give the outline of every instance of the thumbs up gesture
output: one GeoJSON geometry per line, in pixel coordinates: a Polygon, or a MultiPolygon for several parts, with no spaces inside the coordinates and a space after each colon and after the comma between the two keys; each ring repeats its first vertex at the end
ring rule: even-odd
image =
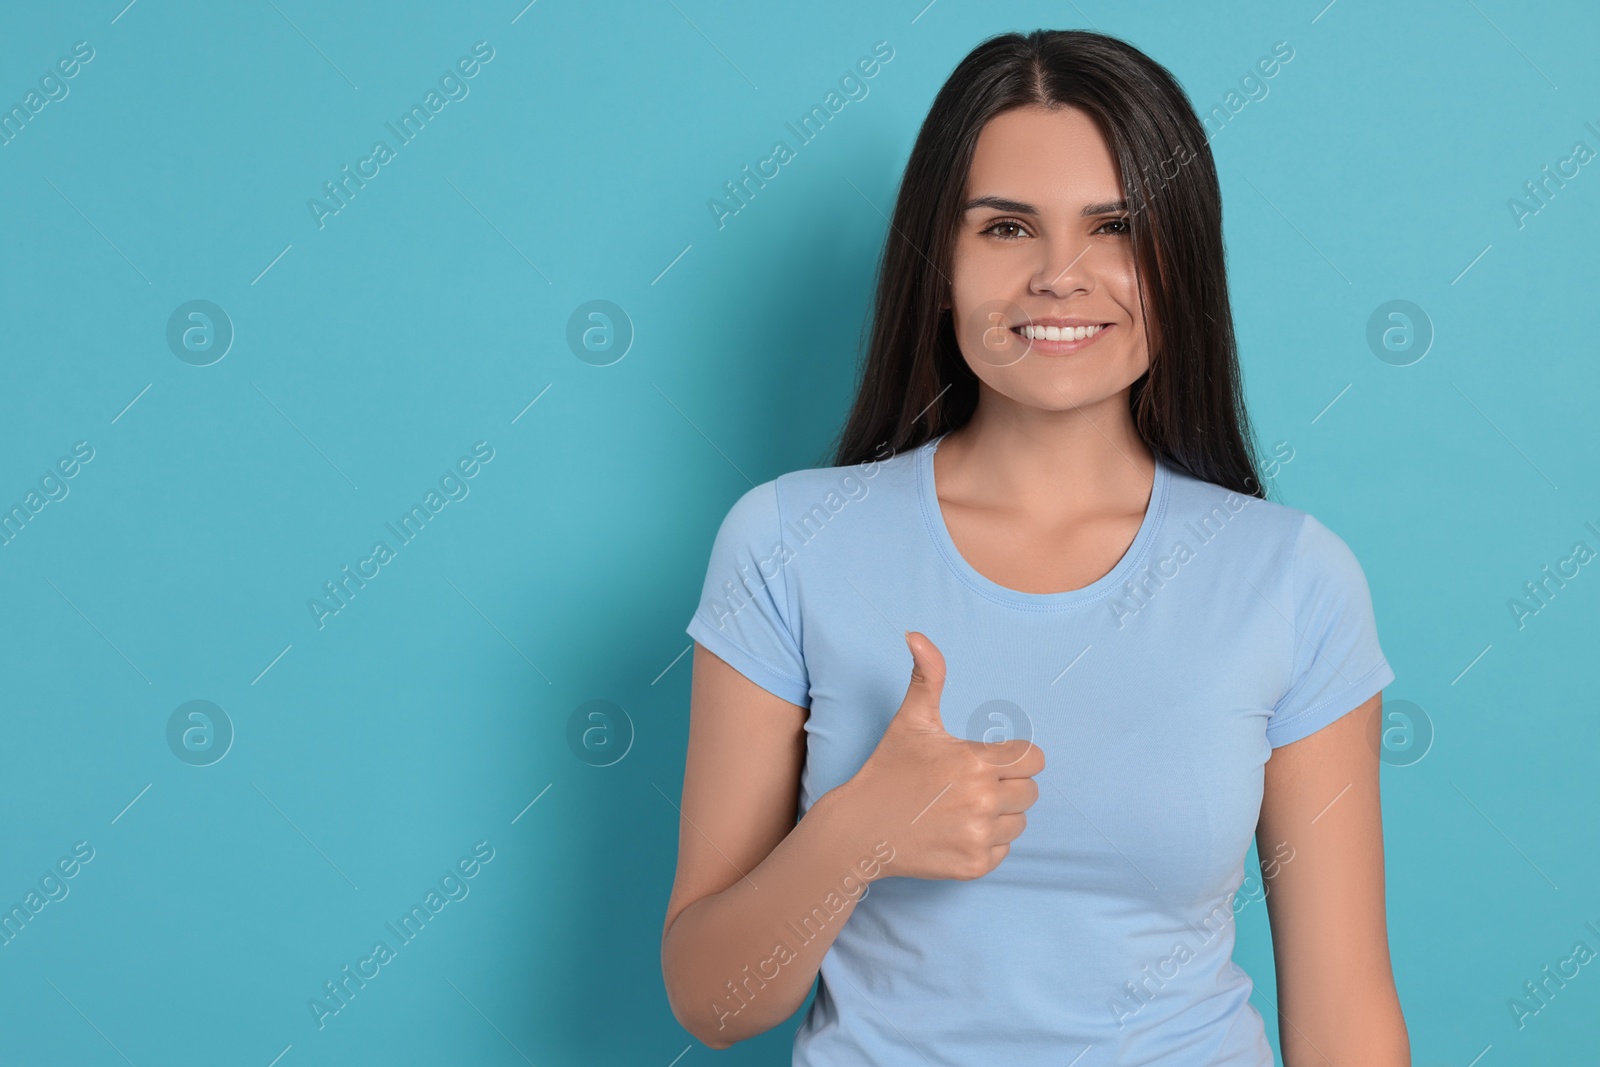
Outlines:
{"type": "Polygon", "coordinates": [[[997,867],[1026,826],[1026,810],[1037,800],[1039,789],[1033,777],[1045,768],[1044,754],[1029,740],[1012,740],[994,744],[958,738],[944,730],[940,707],[946,664],[938,648],[924,634],[908,631],[906,639],[914,660],[907,693],[870,758],[841,789],[850,796],[852,812],[895,848],[895,858],[886,874],[936,879],[976,880],[997,867]]]}

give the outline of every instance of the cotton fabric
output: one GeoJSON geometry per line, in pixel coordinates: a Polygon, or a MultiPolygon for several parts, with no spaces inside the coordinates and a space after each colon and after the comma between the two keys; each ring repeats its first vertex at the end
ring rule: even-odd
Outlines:
{"type": "MultiPolygon", "coordinates": [[[[1248,975],[1230,960],[1245,858],[1259,818],[1264,765],[1274,748],[1308,736],[1355,708],[1395,679],[1380,646],[1366,577],[1347,544],[1307,512],[1200,481],[1159,458],[1146,515],[1129,549],[1107,575],[1081,589],[1043,594],[1016,591],[984,578],[957,552],[937,504],[932,459],[941,439],[864,464],[794,471],[754,487],[734,502],[718,529],[689,635],[765,690],[809,710],[799,810],[853,776],[875,748],[906,692],[912,663],[902,631],[921,630],[942,650],[948,670],[940,707],[947,731],[973,740],[1029,737],[1048,758],[1026,829],[994,872],[971,881],[894,877],[892,859],[866,891],[823,960],[817,994],[794,1040],[795,1065],[916,1065],[1267,1067],[1274,1063],[1248,975]]],[[[795,948],[809,933],[798,915],[785,935],[795,948]]]]}

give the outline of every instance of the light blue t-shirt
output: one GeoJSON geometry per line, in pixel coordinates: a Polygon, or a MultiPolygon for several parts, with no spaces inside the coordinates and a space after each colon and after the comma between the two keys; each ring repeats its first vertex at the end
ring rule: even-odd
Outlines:
{"type": "MultiPolygon", "coordinates": [[[[1303,738],[1360,705],[1395,678],[1379,644],[1365,574],[1345,542],[1304,511],[1232,492],[1158,461],[1149,507],[1131,547],[1109,573],[1082,589],[1044,594],[1018,592],[984,578],[958,554],[936,503],[932,459],[937,440],[864,465],[792,471],[747,491],[726,514],[713,546],[700,604],[686,632],[759,686],[809,710],[800,809],[853,776],[875,748],[907,690],[912,662],[902,631],[921,630],[942,650],[948,670],[940,708],[947,731],[968,739],[1031,737],[1048,759],[1025,830],[995,871],[971,881],[894,877],[892,858],[863,896],[856,881],[785,926],[790,950],[828,922],[847,894],[861,899],[822,962],[819,989],[794,1044],[795,1065],[1078,1067],[1159,1063],[1165,1067],[1269,1067],[1274,1062],[1248,975],[1231,960],[1245,857],[1257,825],[1270,749],[1303,738]]],[[[736,1013],[784,961],[784,946],[741,975],[722,1007],[736,1013]]]]}

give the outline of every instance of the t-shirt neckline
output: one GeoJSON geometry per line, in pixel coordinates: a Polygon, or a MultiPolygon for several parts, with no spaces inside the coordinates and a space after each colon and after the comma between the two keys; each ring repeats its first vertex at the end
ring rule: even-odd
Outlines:
{"type": "Polygon", "coordinates": [[[928,533],[944,562],[963,583],[987,598],[1014,607],[1031,610],[1054,610],[1077,606],[1098,600],[1119,588],[1129,576],[1141,566],[1164,518],[1169,496],[1171,472],[1159,454],[1155,454],[1155,471],[1151,493],[1144,517],[1134,539],[1122,557],[1107,574],[1082,588],[1048,593],[1032,593],[1013,589],[990,580],[969,564],[956,548],[937,503],[933,455],[945,435],[941,434],[918,448],[916,456],[917,494],[928,533]]]}

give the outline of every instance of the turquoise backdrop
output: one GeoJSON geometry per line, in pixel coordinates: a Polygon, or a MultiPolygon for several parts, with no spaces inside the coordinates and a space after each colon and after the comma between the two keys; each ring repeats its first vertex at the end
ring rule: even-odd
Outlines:
{"type": "MultiPolygon", "coordinates": [[[[660,969],[660,931],[674,866],[689,702],[688,622],[719,519],[750,485],[822,461],[847,407],[885,219],[917,125],[956,61],[990,33],[1043,26],[1096,28],[1128,39],[1177,73],[1213,130],[1248,396],[1263,452],[1278,454],[1274,498],[1317,514],[1363,561],[1394,682],[1384,778],[1390,930],[1397,978],[1418,1065],[1592,1063],[1600,1030],[1600,950],[1597,673],[1600,526],[1596,258],[1600,229],[1600,12],[1581,2],[1009,3],[758,4],[697,0],[395,4],[93,2],[0,10],[1,612],[6,690],[0,705],[0,1062],[7,1064],[786,1064],[795,1020],[720,1055],[691,1038],[668,1011],[660,969]],[[726,191],[782,140],[792,156],[738,201],[726,191]],[[806,144],[787,127],[834,91],[838,113],[806,144]],[[1268,79],[1255,68],[1276,49],[1293,52],[1268,79]]],[[[1271,1026],[1276,998],[1264,905],[1240,904],[1238,959],[1271,1026]]]]}

